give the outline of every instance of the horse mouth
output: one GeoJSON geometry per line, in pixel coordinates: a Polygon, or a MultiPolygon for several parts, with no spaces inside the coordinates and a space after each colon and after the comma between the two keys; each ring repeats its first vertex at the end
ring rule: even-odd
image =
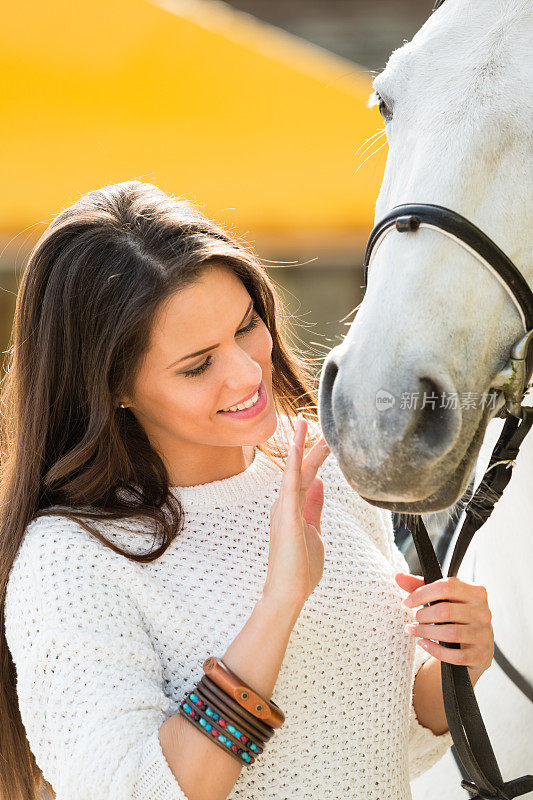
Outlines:
{"type": "Polygon", "coordinates": [[[443,510],[452,507],[466,490],[470,478],[476,462],[476,455],[482,443],[492,410],[487,406],[484,410],[474,434],[460,461],[440,485],[438,489],[422,499],[404,502],[396,500],[388,502],[382,499],[377,500],[361,495],[362,499],[372,505],[399,513],[425,514],[443,510]]]}

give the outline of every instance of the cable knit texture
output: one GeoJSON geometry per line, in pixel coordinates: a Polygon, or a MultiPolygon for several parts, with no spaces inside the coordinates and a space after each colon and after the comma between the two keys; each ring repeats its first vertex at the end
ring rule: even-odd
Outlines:
{"type": "MultiPolygon", "coordinates": [[[[268,564],[270,508],[279,493],[280,468],[257,448],[251,466],[233,477],[201,485],[170,489],[183,500],[186,526],[159,560],[136,564],[109,549],[75,523],[60,515],[34,519],[27,527],[8,581],[5,611],[7,640],[16,668],[19,706],[31,749],[60,800],[187,800],[163,755],[157,730],[201,677],[206,656],[223,654],[245,624],[262,593],[268,564]]],[[[326,551],[323,577],[307,601],[293,629],[273,695],[287,718],[252,766],[244,766],[227,800],[409,800],[409,781],[434,764],[452,744],[449,732],[439,736],[418,723],[412,703],[412,685],[420,665],[429,657],[403,629],[416,613],[400,605],[405,594],[394,581],[394,572],[410,570],[394,542],[391,512],[374,508],[353,491],[330,454],[319,470],[326,489],[321,528],[326,551]]],[[[134,553],[150,551],[154,541],[148,522],[97,523],[107,538],[134,553]]],[[[286,418],[280,418],[276,436],[287,430],[286,418]]]]}

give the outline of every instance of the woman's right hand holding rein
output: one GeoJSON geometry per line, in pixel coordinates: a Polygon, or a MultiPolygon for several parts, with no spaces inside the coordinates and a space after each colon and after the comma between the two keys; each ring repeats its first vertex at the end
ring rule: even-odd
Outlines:
{"type": "Polygon", "coordinates": [[[303,453],[308,426],[307,420],[299,413],[278,496],[270,510],[270,541],[268,566],[263,596],[282,608],[300,610],[322,577],[324,562],[324,549],[320,525],[324,496],[323,480],[316,474],[318,469],[330,453],[329,447],[322,436],[303,458],[303,453]]]}

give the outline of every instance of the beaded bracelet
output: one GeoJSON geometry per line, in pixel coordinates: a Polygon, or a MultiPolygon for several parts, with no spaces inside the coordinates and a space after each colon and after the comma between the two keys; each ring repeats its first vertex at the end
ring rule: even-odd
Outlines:
{"type": "MultiPolygon", "coordinates": [[[[206,709],[210,708],[213,712],[224,720],[224,723],[220,726],[226,728],[230,725],[234,729],[229,731],[237,740],[238,746],[247,748],[255,754],[259,754],[259,750],[262,751],[265,741],[263,737],[255,731],[251,731],[243,724],[241,719],[237,719],[226,706],[215,697],[209,698],[202,687],[198,684],[194,691],[195,696],[199,699],[195,701],[196,710],[207,713],[206,709]]],[[[206,715],[213,718],[210,713],[206,715]]],[[[214,720],[218,725],[218,720],[214,720]]]]}
{"type": "Polygon", "coordinates": [[[203,700],[194,692],[190,692],[180,705],[179,712],[207,735],[211,735],[213,741],[224,749],[241,763],[245,763],[250,766],[254,763],[255,758],[249,751],[259,754],[264,750],[239,730],[210,706],[205,704],[203,700]]]}
{"type": "MultiPolygon", "coordinates": [[[[265,743],[258,735],[256,731],[248,729],[242,722],[242,720],[235,717],[225,703],[204,690],[198,685],[195,690],[195,694],[199,696],[202,701],[213,709],[227,721],[225,722],[231,724],[238,729],[239,733],[243,735],[246,739],[256,743],[259,746],[265,743]]],[[[239,739],[242,737],[239,735],[239,739]]]]}
{"type": "MultiPolygon", "coordinates": [[[[197,705],[201,699],[200,697],[195,703],[195,710],[205,717],[208,722],[212,723],[224,733],[228,731],[236,741],[234,743],[240,748],[249,750],[251,754],[257,755],[264,750],[257,742],[243,731],[240,725],[237,727],[231,717],[223,713],[221,714],[219,709],[208,703],[202,701],[202,706],[197,705]]],[[[198,697],[197,691],[190,693],[198,697]]]]}
{"type": "Polygon", "coordinates": [[[203,664],[204,674],[193,691],[188,693],[180,704],[179,713],[187,719],[219,746],[223,748],[241,763],[246,763],[249,767],[254,763],[255,757],[263,752],[263,745],[270,739],[274,732],[274,728],[281,727],[285,719],[282,710],[272,701],[265,700],[244,683],[220,660],[210,656],[203,664]]]}

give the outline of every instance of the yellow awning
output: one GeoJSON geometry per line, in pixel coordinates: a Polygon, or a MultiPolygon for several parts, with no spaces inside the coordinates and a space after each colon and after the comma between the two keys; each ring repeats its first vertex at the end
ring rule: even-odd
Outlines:
{"type": "Polygon", "coordinates": [[[371,90],[371,76],[355,64],[221,3],[210,0],[167,0],[165,8],[142,0],[50,0],[29,0],[4,6],[0,28],[1,114],[0,231],[17,232],[37,223],[47,224],[61,209],[91,188],[132,178],[153,182],[169,192],[198,202],[206,213],[244,235],[333,238],[368,233],[383,171],[386,147],[355,172],[368,153],[356,157],[356,148],[381,127],[379,112],[364,105],[371,90]]]}

